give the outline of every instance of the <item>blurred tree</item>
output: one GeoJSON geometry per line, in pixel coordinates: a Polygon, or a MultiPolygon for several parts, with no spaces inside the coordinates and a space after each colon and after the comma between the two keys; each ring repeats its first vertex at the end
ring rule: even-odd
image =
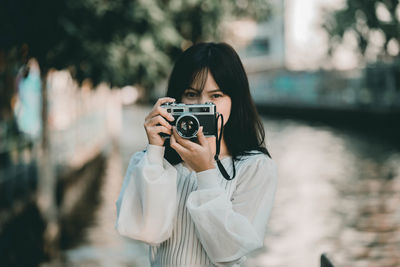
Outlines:
{"type": "Polygon", "coordinates": [[[396,91],[400,91],[400,0],[346,0],[344,8],[331,12],[327,12],[323,26],[327,31],[330,37],[329,52],[331,55],[343,41],[345,35],[349,33],[356,37],[358,49],[362,57],[360,59],[366,64],[364,85],[371,91],[374,105],[377,106],[381,105],[385,107],[385,93],[396,91]]]}
{"type": "Polygon", "coordinates": [[[399,0],[346,0],[344,8],[326,14],[325,20],[323,26],[327,31],[330,37],[330,52],[332,53],[343,40],[346,33],[350,32],[354,34],[357,40],[359,50],[362,55],[366,55],[369,45],[373,43],[375,45],[374,52],[370,51],[370,53],[374,53],[379,58],[396,58],[400,57],[400,5],[399,0]]]}
{"type": "Polygon", "coordinates": [[[268,6],[265,0],[250,1],[246,0],[224,0],[220,1],[204,0],[87,0],[54,1],[50,0],[35,1],[23,0],[2,0],[0,11],[0,49],[6,50],[24,45],[28,47],[30,57],[35,57],[39,63],[44,76],[50,68],[61,69],[68,68],[79,82],[87,78],[91,79],[94,85],[102,81],[108,82],[113,86],[121,86],[129,84],[137,84],[150,88],[161,79],[165,77],[170,69],[172,59],[178,55],[183,48],[191,43],[212,39],[220,40],[220,24],[223,20],[241,16],[250,16],[256,18],[264,18],[268,13],[268,6]]]}

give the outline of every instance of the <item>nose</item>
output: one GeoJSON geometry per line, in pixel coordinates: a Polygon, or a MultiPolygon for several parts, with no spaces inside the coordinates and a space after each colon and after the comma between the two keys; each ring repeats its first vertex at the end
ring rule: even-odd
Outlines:
{"type": "Polygon", "coordinates": [[[210,102],[210,100],[208,96],[201,96],[201,98],[199,100],[200,103],[197,104],[205,104],[206,102],[210,102]]]}

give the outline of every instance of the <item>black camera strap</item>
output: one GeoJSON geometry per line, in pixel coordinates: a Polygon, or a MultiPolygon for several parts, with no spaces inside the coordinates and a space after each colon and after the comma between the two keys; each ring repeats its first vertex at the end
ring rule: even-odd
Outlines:
{"type": "Polygon", "coordinates": [[[218,127],[217,127],[216,146],[216,153],[214,157],[215,160],[221,173],[226,180],[231,180],[235,177],[236,173],[236,171],[234,161],[232,157],[233,174],[232,177],[230,177],[222,163],[220,162],[219,157],[221,141],[222,140],[224,123],[223,119],[223,115],[218,113],[217,118],[217,126],[218,124],[218,119],[221,118],[221,127],[219,135],[218,134],[218,127]]]}

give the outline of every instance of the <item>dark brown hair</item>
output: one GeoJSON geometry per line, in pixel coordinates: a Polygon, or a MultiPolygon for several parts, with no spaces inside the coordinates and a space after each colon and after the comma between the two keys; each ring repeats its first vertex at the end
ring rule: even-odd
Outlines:
{"type": "MultiPolygon", "coordinates": [[[[210,72],[220,89],[223,93],[229,95],[232,101],[231,113],[228,121],[223,128],[224,139],[230,154],[234,160],[238,160],[240,156],[251,154],[254,150],[265,154],[271,157],[265,145],[265,134],[263,126],[250,93],[248,79],[241,61],[238,55],[232,47],[225,43],[199,43],[189,48],[181,54],[174,66],[169,79],[167,92],[167,96],[175,98],[179,104],[182,98],[183,92],[191,86],[193,82],[200,83],[202,90],[204,87],[208,72],[210,72]]],[[[165,143],[166,149],[165,158],[172,164],[176,164],[182,161],[178,154],[169,145],[169,139],[165,143]]]]}

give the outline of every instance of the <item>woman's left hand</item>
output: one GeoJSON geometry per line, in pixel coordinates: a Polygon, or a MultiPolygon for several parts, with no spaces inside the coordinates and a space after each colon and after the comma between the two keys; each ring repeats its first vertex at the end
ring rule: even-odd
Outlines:
{"type": "Polygon", "coordinates": [[[176,150],[186,164],[195,171],[199,172],[215,168],[214,163],[212,152],[209,146],[209,143],[203,133],[203,127],[200,127],[197,136],[199,143],[193,142],[187,139],[182,138],[177,132],[175,127],[173,127],[173,134],[171,135],[170,146],[176,150]]]}

